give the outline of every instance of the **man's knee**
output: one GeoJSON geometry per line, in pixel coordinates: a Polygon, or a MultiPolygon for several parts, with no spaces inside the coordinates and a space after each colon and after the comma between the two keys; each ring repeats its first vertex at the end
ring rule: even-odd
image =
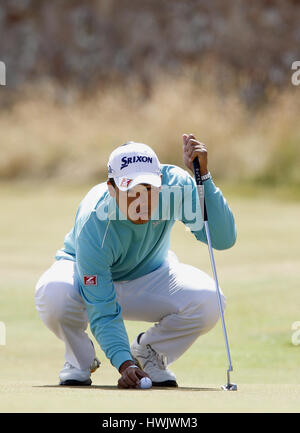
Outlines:
{"type": "MultiPolygon", "coordinates": [[[[191,301],[189,312],[188,316],[193,319],[194,322],[196,322],[200,333],[204,333],[207,332],[215,326],[218,321],[220,317],[220,309],[218,297],[216,290],[210,289],[202,289],[198,291],[194,291],[191,301]]],[[[226,306],[226,301],[225,297],[221,291],[221,299],[222,309],[224,310],[226,306]]]]}
{"type": "MultiPolygon", "coordinates": [[[[221,315],[219,301],[217,293],[215,290],[209,290],[207,293],[206,297],[206,301],[203,307],[203,321],[207,330],[208,330],[214,327],[218,321],[221,315]]],[[[222,292],[220,294],[220,298],[223,311],[225,310],[226,306],[226,299],[222,292]]]]}
{"type": "Polygon", "coordinates": [[[55,323],[62,323],[66,319],[69,306],[70,302],[70,294],[73,288],[72,285],[64,282],[54,281],[48,281],[43,284],[36,290],[35,297],[35,302],[37,310],[45,324],[49,326],[55,323]]]}

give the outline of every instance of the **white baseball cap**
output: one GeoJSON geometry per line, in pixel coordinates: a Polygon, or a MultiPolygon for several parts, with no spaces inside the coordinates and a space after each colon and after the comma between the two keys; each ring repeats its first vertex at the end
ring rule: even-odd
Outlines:
{"type": "Polygon", "coordinates": [[[126,191],[139,184],[149,184],[158,188],[161,186],[161,174],[160,163],[156,154],[149,146],[143,143],[138,143],[131,141],[115,149],[110,155],[108,165],[108,177],[113,178],[116,184],[121,191],[126,191]]]}

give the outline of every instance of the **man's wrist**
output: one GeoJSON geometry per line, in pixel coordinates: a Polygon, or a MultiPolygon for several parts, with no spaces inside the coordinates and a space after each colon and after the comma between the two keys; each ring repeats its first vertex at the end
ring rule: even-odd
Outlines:
{"type": "Polygon", "coordinates": [[[123,373],[128,367],[132,366],[136,366],[136,363],[132,360],[128,360],[126,361],[122,364],[121,365],[119,369],[120,374],[124,374],[123,373]]]}
{"type": "Polygon", "coordinates": [[[201,175],[201,179],[203,182],[207,180],[212,178],[211,174],[208,170],[206,173],[202,174],[201,175]]]}

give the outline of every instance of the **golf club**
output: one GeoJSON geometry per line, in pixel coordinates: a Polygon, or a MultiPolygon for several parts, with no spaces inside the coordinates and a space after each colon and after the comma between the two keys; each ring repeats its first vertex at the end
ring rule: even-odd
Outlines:
{"type": "Polygon", "coordinates": [[[197,186],[202,188],[198,188],[198,193],[203,216],[205,229],[208,245],[211,263],[215,282],[217,294],[221,317],[223,330],[225,341],[229,366],[227,372],[227,383],[221,387],[223,390],[230,391],[237,391],[237,385],[230,382],[230,373],[233,369],[231,359],[227,334],[224,317],[223,307],[222,304],[220,290],[217,276],[216,269],[210,235],[208,223],[207,213],[204,194],[204,190],[203,183],[201,178],[201,174],[199,160],[196,156],[193,162],[194,173],[197,186]]]}

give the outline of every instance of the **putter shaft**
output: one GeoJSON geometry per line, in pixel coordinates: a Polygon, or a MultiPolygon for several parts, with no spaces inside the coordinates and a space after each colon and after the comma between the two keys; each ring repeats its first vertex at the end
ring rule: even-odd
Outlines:
{"type": "Polygon", "coordinates": [[[216,269],[213,252],[210,235],[208,224],[208,221],[204,221],[206,236],[207,238],[210,257],[211,264],[213,272],[215,284],[216,288],[220,311],[222,324],[225,340],[225,342],[227,354],[229,365],[228,371],[227,372],[228,384],[230,383],[229,376],[229,372],[233,371],[232,363],[231,358],[228,340],[227,332],[224,317],[224,313],[222,303],[221,296],[216,269]]]}
{"type": "Polygon", "coordinates": [[[203,183],[201,177],[199,158],[195,158],[193,162],[194,173],[196,182],[197,185],[203,187],[198,189],[198,193],[203,216],[205,229],[209,251],[210,259],[215,283],[219,306],[226,348],[228,361],[229,365],[227,372],[227,385],[223,386],[222,389],[231,390],[237,390],[237,385],[230,383],[230,372],[233,370],[230,352],[227,333],[224,317],[224,313],[222,303],[221,296],[216,269],[213,251],[208,223],[207,213],[205,201],[203,183]]]}

